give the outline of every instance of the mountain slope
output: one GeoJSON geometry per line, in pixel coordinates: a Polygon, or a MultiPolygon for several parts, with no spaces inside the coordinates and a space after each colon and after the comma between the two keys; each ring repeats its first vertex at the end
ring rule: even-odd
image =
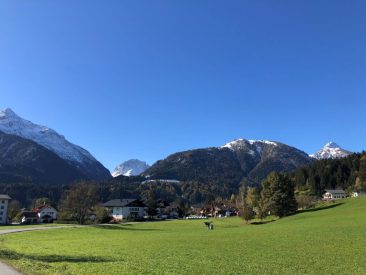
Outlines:
{"type": "Polygon", "coordinates": [[[144,172],[150,167],[146,162],[138,160],[139,159],[131,159],[127,161],[126,161],[121,164],[117,166],[112,174],[113,177],[117,177],[121,175],[126,176],[137,176],[144,172]]]}
{"type": "Polygon", "coordinates": [[[218,148],[211,148],[192,150],[174,154],[156,163],[143,174],[155,178],[168,178],[182,180],[196,180],[209,182],[213,180],[220,181],[224,180],[234,183],[238,183],[242,178],[246,178],[250,181],[259,184],[271,171],[286,172],[292,171],[300,166],[304,166],[312,162],[312,159],[305,153],[293,147],[278,142],[238,139],[218,148]]]}
{"type": "Polygon", "coordinates": [[[352,154],[352,152],[342,149],[340,146],[333,142],[328,142],[324,147],[314,154],[309,156],[319,160],[322,159],[334,159],[346,157],[352,154]]]}
{"type": "Polygon", "coordinates": [[[76,180],[87,178],[84,174],[51,151],[32,141],[13,135],[6,134],[0,131],[0,183],[11,182],[23,182],[46,183],[70,183],[76,180]]]}
{"type": "Polygon", "coordinates": [[[89,152],[82,148],[67,141],[64,136],[60,135],[55,131],[47,127],[38,125],[24,119],[15,114],[10,108],[0,111],[0,131],[4,132],[4,133],[18,136],[32,141],[48,149],[53,152],[61,158],[67,161],[71,165],[75,167],[83,174],[93,180],[102,180],[110,178],[111,176],[108,170],[92,156],[89,152]]]}

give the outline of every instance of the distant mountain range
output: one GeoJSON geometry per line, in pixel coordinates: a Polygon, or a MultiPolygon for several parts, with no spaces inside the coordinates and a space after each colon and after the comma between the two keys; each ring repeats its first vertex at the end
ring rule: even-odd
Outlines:
{"type": "Polygon", "coordinates": [[[176,153],[156,163],[142,174],[154,178],[158,178],[184,180],[210,181],[215,180],[219,181],[226,180],[238,182],[244,178],[254,183],[258,183],[267,176],[270,172],[275,171],[288,172],[305,165],[310,164],[313,160],[305,152],[279,142],[259,140],[251,140],[239,139],[218,147],[193,150],[176,153]]]}
{"type": "Polygon", "coordinates": [[[260,183],[271,171],[284,172],[289,172],[294,170],[299,167],[305,166],[318,159],[335,158],[346,157],[352,153],[341,148],[333,142],[329,143],[314,155],[310,155],[298,149],[279,142],[263,140],[251,140],[239,139],[228,143],[223,146],[203,149],[199,149],[176,153],[169,156],[165,159],[157,162],[142,174],[152,178],[174,179],[186,181],[192,180],[197,181],[205,181],[209,182],[214,180],[221,181],[227,180],[237,182],[244,179],[255,184],[260,183]]]}
{"type": "Polygon", "coordinates": [[[110,172],[87,151],[84,149],[67,141],[64,137],[48,127],[35,124],[20,117],[9,108],[0,112],[0,131],[2,139],[0,141],[0,154],[3,158],[0,164],[2,167],[6,166],[9,171],[21,171],[20,176],[24,174],[30,181],[34,180],[38,181],[41,179],[46,183],[49,181],[68,182],[81,179],[87,179],[99,181],[111,178],[110,172]],[[11,158],[11,163],[6,160],[3,156],[7,156],[11,158]],[[29,174],[24,172],[29,170],[29,174]]]}
{"type": "Polygon", "coordinates": [[[144,172],[150,167],[146,162],[138,160],[139,159],[133,159],[126,161],[121,164],[117,166],[112,174],[113,177],[117,177],[122,175],[125,176],[135,176],[139,175],[144,172]]]}
{"type": "MultiPolygon", "coordinates": [[[[152,179],[171,179],[183,181],[220,182],[237,182],[244,180],[254,183],[258,183],[272,171],[287,172],[292,171],[299,167],[307,165],[317,159],[348,157],[351,152],[343,149],[333,142],[327,144],[319,151],[313,155],[309,155],[298,149],[279,142],[262,140],[253,140],[239,139],[218,147],[206,148],[186,151],[173,154],[164,159],[157,162],[150,167],[147,163],[136,159],[129,160],[117,166],[112,177],[127,176],[135,176],[139,175],[152,179]]],[[[69,183],[77,180],[84,179],[99,181],[104,181],[111,178],[110,172],[86,150],[79,146],[73,144],[64,137],[48,127],[35,124],[18,116],[10,109],[0,110],[0,182],[26,181],[48,183],[69,183]]]]}

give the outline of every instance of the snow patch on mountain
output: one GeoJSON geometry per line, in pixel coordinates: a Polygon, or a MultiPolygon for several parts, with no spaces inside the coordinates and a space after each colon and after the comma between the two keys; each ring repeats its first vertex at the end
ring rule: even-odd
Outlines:
{"type": "MultiPolygon", "coordinates": [[[[275,142],[266,140],[250,140],[242,139],[238,139],[228,143],[223,146],[219,147],[222,148],[227,148],[231,150],[235,151],[248,147],[248,145],[254,145],[257,152],[260,154],[263,149],[263,145],[266,145],[277,146],[279,145],[275,142]]],[[[252,150],[248,152],[253,155],[254,153],[252,150]]]]}
{"type": "Polygon", "coordinates": [[[221,148],[227,148],[232,150],[236,150],[244,146],[244,143],[247,141],[243,139],[238,139],[233,141],[232,141],[222,146],[221,148]]]}
{"type": "Polygon", "coordinates": [[[349,156],[349,155],[353,153],[342,148],[337,144],[333,142],[328,142],[324,147],[314,154],[310,155],[310,157],[317,159],[334,159],[341,158],[349,156]]]}
{"type": "Polygon", "coordinates": [[[146,162],[138,160],[139,159],[131,159],[117,166],[112,174],[113,177],[117,177],[122,175],[125,176],[135,176],[139,175],[144,172],[150,167],[146,162]]]}
{"type": "Polygon", "coordinates": [[[266,140],[248,140],[249,143],[253,145],[254,144],[264,144],[276,146],[279,145],[275,142],[266,140]]]}

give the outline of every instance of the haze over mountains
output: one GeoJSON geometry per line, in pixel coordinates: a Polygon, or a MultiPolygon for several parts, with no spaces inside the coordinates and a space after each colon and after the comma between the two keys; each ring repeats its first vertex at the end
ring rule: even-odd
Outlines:
{"type": "MultiPolygon", "coordinates": [[[[151,178],[162,179],[196,180],[205,182],[215,180],[239,181],[244,178],[254,183],[258,183],[269,173],[273,171],[288,172],[312,162],[317,159],[338,158],[347,156],[352,153],[343,149],[333,142],[327,144],[319,151],[312,156],[298,149],[279,142],[260,140],[237,139],[220,147],[205,148],[175,153],[162,160],[158,161],[150,167],[146,162],[135,159],[126,161],[116,167],[112,177],[141,175],[151,178]]],[[[69,183],[76,180],[87,179],[98,181],[103,181],[111,178],[110,172],[87,151],[81,147],[71,143],[55,131],[45,126],[38,125],[22,118],[8,108],[0,112],[0,181],[28,181],[58,183],[69,183]]]]}

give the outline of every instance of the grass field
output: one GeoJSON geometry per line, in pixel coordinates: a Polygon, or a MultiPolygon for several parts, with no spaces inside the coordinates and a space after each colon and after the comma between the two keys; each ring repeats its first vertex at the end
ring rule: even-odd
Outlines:
{"type": "Polygon", "coordinates": [[[39,224],[23,225],[19,224],[15,225],[2,225],[0,226],[0,230],[18,229],[28,228],[43,227],[47,227],[64,226],[72,226],[74,225],[66,224],[62,224],[52,223],[50,224],[39,224]]]}
{"type": "Polygon", "coordinates": [[[221,219],[214,220],[215,230],[209,232],[201,221],[176,221],[93,227],[56,229],[52,230],[5,235],[0,237],[0,258],[26,274],[205,274],[366,274],[365,250],[366,246],[366,198],[341,200],[339,204],[335,204],[265,224],[257,225],[245,225],[239,218],[221,219]]]}

